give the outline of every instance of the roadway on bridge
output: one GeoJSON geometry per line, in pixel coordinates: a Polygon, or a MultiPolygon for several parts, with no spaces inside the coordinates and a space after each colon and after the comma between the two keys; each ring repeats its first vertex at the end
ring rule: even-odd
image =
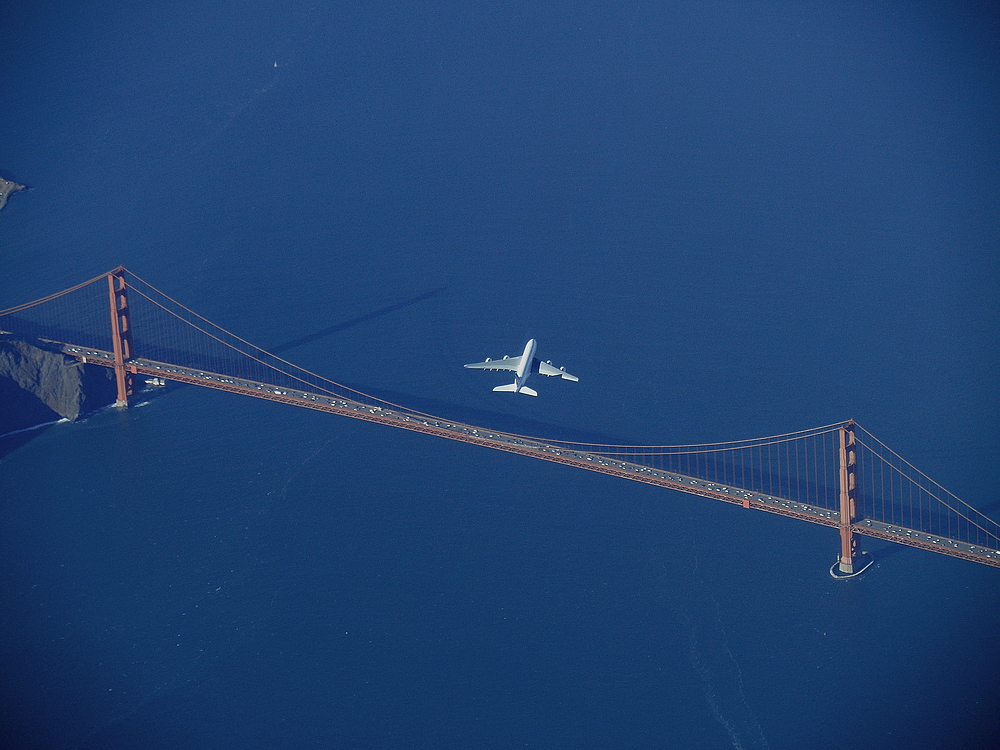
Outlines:
{"type": "MultiPolygon", "coordinates": [[[[436,418],[390,405],[368,404],[329,393],[290,388],[139,358],[128,361],[126,367],[134,374],[183,382],[328,412],[533,457],[740,505],[831,527],[839,527],[839,511],[802,503],[646,466],[601,453],[573,449],[521,436],[436,418]]],[[[863,519],[850,525],[856,533],[990,565],[1000,567],[1000,551],[908,528],[863,519]]],[[[85,362],[114,368],[114,353],[65,345],[62,351],[85,362]]]]}

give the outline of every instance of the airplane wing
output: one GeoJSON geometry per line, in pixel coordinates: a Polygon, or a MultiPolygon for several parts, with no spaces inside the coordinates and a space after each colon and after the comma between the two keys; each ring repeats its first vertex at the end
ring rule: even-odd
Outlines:
{"type": "Polygon", "coordinates": [[[507,357],[497,360],[487,360],[483,362],[463,365],[465,368],[476,369],[499,370],[517,371],[521,358],[519,355],[514,357],[507,357]]]}
{"type": "Polygon", "coordinates": [[[577,377],[568,373],[563,368],[557,368],[549,362],[538,362],[538,372],[543,375],[550,376],[559,376],[566,380],[575,381],[575,382],[579,380],[577,377]]]}

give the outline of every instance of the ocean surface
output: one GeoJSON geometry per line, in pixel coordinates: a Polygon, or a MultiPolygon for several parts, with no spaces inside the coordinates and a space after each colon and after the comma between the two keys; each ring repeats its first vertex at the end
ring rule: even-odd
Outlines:
{"type": "MultiPolygon", "coordinates": [[[[523,420],[541,436],[577,430],[635,444],[699,443],[772,435],[852,418],[963,500],[1000,513],[1000,348],[1000,22],[989,4],[957,2],[367,2],[11,2],[0,8],[0,176],[29,185],[0,212],[0,308],[36,299],[122,264],[210,320],[265,348],[311,338],[282,355],[308,369],[406,405],[478,412],[487,424],[523,420]],[[537,378],[538,399],[490,392],[504,378],[460,365],[518,351],[534,336],[541,355],[580,377],[579,383],[537,378]]],[[[6,748],[847,748],[988,748],[1000,734],[1000,570],[864,539],[877,564],[858,579],[835,582],[827,572],[839,549],[835,531],[540,461],[221,392],[184,386],[136,405],[0,440],[0,745],[6,748]]]]}

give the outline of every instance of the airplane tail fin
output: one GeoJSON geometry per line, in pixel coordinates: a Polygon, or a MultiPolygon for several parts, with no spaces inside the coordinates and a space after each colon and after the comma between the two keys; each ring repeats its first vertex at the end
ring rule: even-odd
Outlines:
{"type": "Polygon", "coordinates": [[[493,389],[494,392],[518,392],[533,396],[537,396],[537,392],[532,389],[525,386],[521,387],[520,391],[517,391],[517,386],[516,382],[511,384],[498,386],[493,389]]]}

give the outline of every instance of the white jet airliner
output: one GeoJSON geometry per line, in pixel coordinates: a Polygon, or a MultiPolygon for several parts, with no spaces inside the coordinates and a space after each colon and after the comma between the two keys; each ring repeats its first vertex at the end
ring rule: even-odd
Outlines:
{"type": "Polygon", "coordinates": [[[522,393],[533,396],[537,396],[537,392],[525,386],[525,382],[533,372],[548,376],[558,376],[571,381],[579,381],[577,377],[566,372],[564,368],[555,368],[550,361],[540,362],[535,356],[537,342],[533,338],[527,342],[522,355],[514,357],[505,356],[499,360],[488,359],[483,362],[463,365],[465,368],[515,371],[515,383],[495,387],[493,391],[522,393]]]}

